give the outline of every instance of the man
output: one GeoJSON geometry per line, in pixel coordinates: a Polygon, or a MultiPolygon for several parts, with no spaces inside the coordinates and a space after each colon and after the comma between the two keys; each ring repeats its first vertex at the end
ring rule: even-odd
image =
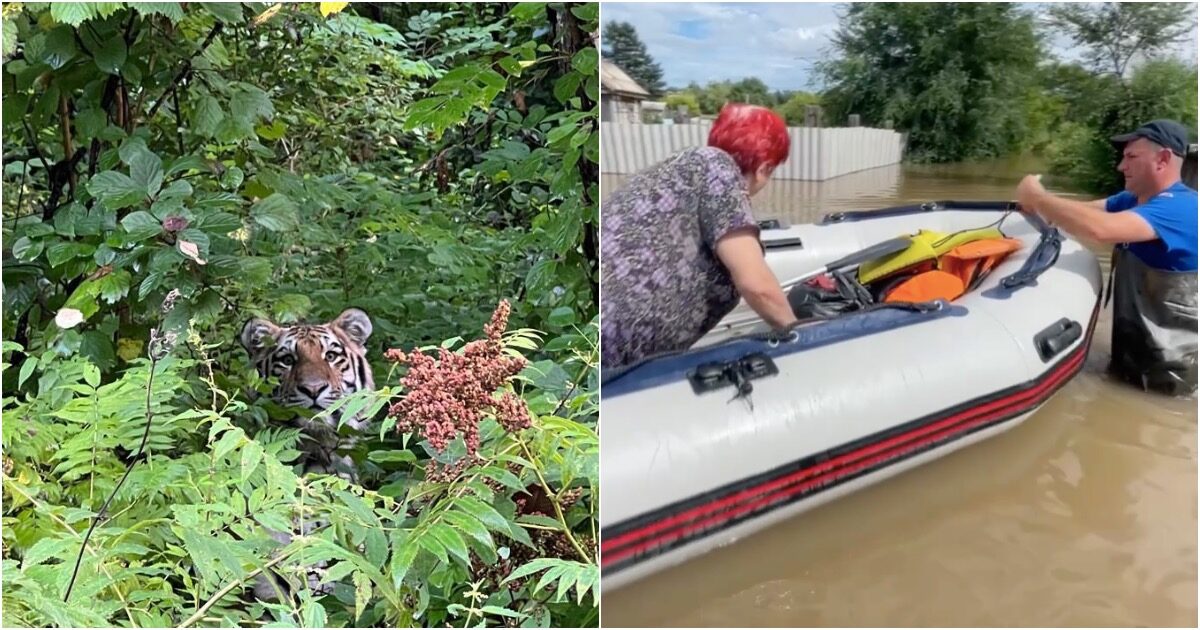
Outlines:
{"type": "Polygon", "coordinates": [[[1131,132],[1111,139],[1123,152],[1118,169],[1125,177],[1125,191],[1104,199],[1084,203],[1047,193],[1036,175],[1025,176],[1017,188],[1017,198],[1024,210],[1034,211],[1074,236],[1114,245],[1112,267],[1115,278],[1110,296],[1114,302],[1111,372],[1143,388],[1171,394],[1190,394],[1197,390],[1197,193],[1181,182],[1181,168],[1188,149],[1187,130],[1177,122],[1157,119],[1131,132]]]}

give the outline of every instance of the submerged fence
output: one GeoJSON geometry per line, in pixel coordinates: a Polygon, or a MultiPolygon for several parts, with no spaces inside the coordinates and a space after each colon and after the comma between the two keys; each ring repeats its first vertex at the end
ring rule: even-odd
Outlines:
{"type": "MultiPolygon", "coordinates": [[[[789,127],[788,131],[791,142],[789,159],[777,168],[773,177],[777,179],[820,181],[863,170],[900,163],[902,157],[904,140],[901,134],[892,130],[860,127],[832,128],[789,127]]],[[[707,122],[671,125],[604,122],[601,126],[601,172],[609,174],[631,174],[650,166],[685,148],[705,145],[711,124],[707,122]]]]}

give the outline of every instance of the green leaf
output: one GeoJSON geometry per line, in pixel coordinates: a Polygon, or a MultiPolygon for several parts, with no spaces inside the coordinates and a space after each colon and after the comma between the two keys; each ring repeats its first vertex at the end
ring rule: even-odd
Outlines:
{"type": "Polygon", "coordinates": [[[127,295],[131,285],[131,276],[129,272],[124,270],[118,270],[107,274],[95,280],[97,290],[100,298],[110,304],[114,304],[126,295],[127,295]]]}
{"type": "Polygon", "coordinates": [[[0,48],[0,53],[6,58],[15,51],[19,36],[19,32],[15,22],[6,18],[3,21],[3,34],[0,38],[0,44],[2,44],[2,48],[0,48]]]}
{"type": "Polygon", "coordinates": [[[474,497],[465,496],[460,498],[455,502],[455,506],[478,520],[493,531],[504,534],[508,534],[511,528],[509,522],[491,506],[474,497]]]}
{"type": "Polygon", "coordinates": [[[551,325],[561,327],[565,327],[575,323],[575,312],[571,307],[563,306],[553,309],[547,318],[547,322],[551,325]]]}
{"type": "Polygon", "coordinates": [[[528,21],[539,18],[544,18],[546,3],[538,2],[524,2],[519,4],[510,11],[509,16],[514,19],[520,21],[528,21]]]}
{"type": "Polygon", "coordinates": [[[585,22],[593,22],[598,20],[599,16],[599,8],[600,6],[598,2],[582,3],[572,8],[571,11],[576,17],[585,22]]]}
{"type": "Polygon", "coordinates": [[[83,366],[83,377],[85,382],[92,388],[98,388],[100,381],[100,370],[94,365],[88,363],[83,366]]]}
{"type": "Polygon", "coordinates": [[[78,52],[75,40],[73,29],[65,26],[60,26],[46,34],[45,41],[40,60],[56,70],[66,65],[78,52]]]}
{"type": "Polygon", "coordinates": [[[372,595],[372,590],[371,581],[368,576],[361,572],[354,573],[353,579],[355,586],[355,619],[360,618],[365,610],[371,599],[372,595]]]}
{"type": "Polygon", "coordinates": [[[14,257],[21,261],[28,262],[35,260],[42,252],[44,248],[44,242],[40,240],[34,241],[27,236],[23,236],[13,243],[12,250],[14,257]]]}
{"type": "Polygon", "coordinates": [[[489,605],[481,607],[481,611],[486,614],[519,619],[523,619],[528,617],[528,614],[521,613],[502,607],[489,605]]]}
{"type": "Polygon", "coordinates": [[[412,451],[406,450],[391,450],[387,451],[371,451],[368,455],[368,459],[375,462],[384,463],[397,463],[414,462],[417,460],[416,456],[412,451]]]}
{"type": "Polygon", "coordinates": [[[403,544],[410,541],[403,540],[403,537],[393,535],[393,548],[395,549],[389,567],[389,572],[393,587],[398,590],[401,586],[404,578],[412,564],[419,550],[418,546],[414,544],[403,544]]]}
{"type": "Polygon", "coordinates": [[[230,24],[236,24],[244,21],[243,14],[243,6],[241,2],[204,2],[199,5],[223,23],[230,24]]]}
{"type": "Polygon", "coordinates": [[[580,89],[580,74],[573,72],[568,72],[554,82],[554,97],[560,103],[565,103],[570,97],[575,96],[575,91],[580,89]]]}
{"type": "Polygon", "coordinates": [[[256,223],[269,230],[279,232],[294,230],[298,227],[298,210],[294,202],[287,196],[281,193],[275,193],[253,205],[251,212],[251,217],[256,223]]]}
{"type": "Polygon", "coordinates": [[[209,138],[214,136],[219,125],[224,118],[224,114],[217,99],[210,95],[204,95],[199,98],[192,113],[192,130],[196,133],[209,138]]]}
{"type": "Polygon", "coordinates": [[[131,242],[135,242],[156,236],[162,232],[163,228],[161,222],[148,212],[139,210],[131,213],[122,219],[121,223],[128,234],[127,241],[131,242]]]}
{"type": "Polygon", "coordinates": [[[241,457],[241,480],[243,483],[247,481],[261,462],[264,452],[262,446],[257,442],[253,440],[248,440],[242,450],[241,457]]]}
{"type": "Polygon", "coordinates": [[[593,47],[587,47],[576,52],[572,59],[571,64],[575,70],[586,76],[591,76],[596,73],[599,57],[599,53],[597,49],[593,47]]]}
{"type": "Polygon", "coordinates": [[[445,546],[447,550],[461,560],[465,564],[469,566],[470,560],[466,544],[460,534],[448,525],[438,522],[429,527],[429,533],[445,546]]]}
{"type": "Polygon", "coordinates": [[[132,156],[130,163],[131,177],[133,181],[142,186],[148,196],[153,196],[159,192],[164,176],[161,158],[147,149],[139,152],[132,156]]]}
{"type": "Polygon", "coordinates": [[[231,429],[224,432],[213,448],[215,458],[220,459],[239,445],[245,437],[241,430],[231,429]]]}
{"type": "Polygon", "coordinates": [[[475,539],[480,543],[489,548],[494,548],[495,544],[493,538],[481,522],[476,519],[461,512],[450,510],[443,515],[443,519],[459,530],[475,539]]]}
{"type": "Polygon", "coordinates": [[[449,558],[445,546],[434,536],[428,530],[423,534],[416,539],[416,543],[422,548],[429,552],[439,559],[443,563],[449,562],[449,558]]]}
{"type": "Polygon", "coordinates": [[[125,174],[115,171],[104,171],[91,178],[88,182],[87,187],[89,192],[111,210],[115,210],[135,205],[145,200],[146,196],[146,190],[144,185],[140,184],[125,174]]]}
{"type": "Polygon", "coordinates": [[[17,386],[21,387],[26,380],[32,375],[34,370],[37,366],[38,361],[32,358],[26,358],[23,362],[19,372],[17,386]]]}
{"type": "Polygon", "coordinates": [[[55,21],[73,26],[77,26],[96,15],[96,7],[91,3],[53,3],[50,8],[51,10],[51,15],[55,21]]]}
{"type": "Polygon", "coordinates": [[[174,2],[135,2],[130,4],[140,15],[161,15],[167,18],[173,23],[177,23],[183,19],[184,13],[180,3],[174,2]]]}
{"type": "Polygon", "coordinates": [[[127,55],[127,47],[121,34],[115,34],[97,50],[92,53],[96,65],[100,70],[109,74],[117,75],[126,61],[127,55]]]}
{"type": "Polygon", "coordinates": [[[324,628],[327,624],[327,616],[326,611],[322,605],[316,600],[311,600],[305,603],[301,611],[303,626],[309,628],[324,628]]]}

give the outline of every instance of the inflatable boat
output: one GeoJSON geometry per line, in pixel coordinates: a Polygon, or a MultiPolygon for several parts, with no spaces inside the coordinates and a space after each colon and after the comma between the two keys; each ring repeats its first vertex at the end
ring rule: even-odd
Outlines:
{"type": "Polygon", "coordinates": [[[741,304],[691,349],[607,371],[602,375],[601,558],[604,588],[617,588],[834,499],[1012,428],[1030,416],[1082,368],[1096,323],[1102,284],[1098,260],[1087,248],[1008,202],[943,202],[829,215],[815,225],[762,224],[761,240],[770,266],[784,285],[801,321],[787,331],[773,331],[741,304]],[[972,270],[956,294],[921,301],[895,300],[880,292],[939,272],[963,246],[961,235],[989,232],[1012,246],[982,274],[972,270]],[[827,294],[853,298],[810,310],[815,285],[825,282],[827,294]]]}

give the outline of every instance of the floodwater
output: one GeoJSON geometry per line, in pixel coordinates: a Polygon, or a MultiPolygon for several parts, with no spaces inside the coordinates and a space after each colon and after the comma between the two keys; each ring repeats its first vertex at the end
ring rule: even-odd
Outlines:
{"type": "MultiPolygon", "coordinates": [[[[619,590],[604,590],[602,613],[603,626],[1197,626],[1197,401],[1143,393],[1107,377],[1104,371],[1110,352],[1111,310],[1102,312],[1086,367],[1034,416],[1006,433],[819,508],[728,546],[619,590]]],[[[971,164],[884,167],[824,182],[773,181],[754,201],[757,219],[778,218],[794,223],[817,221],[825,213],[928,201],[1012,199],[1020,176],[1041,166],[1034,161],[1015,159],[971,164]]],[[[624,178],[603,176],[604,190],[615,190],[624,178]]],[[[1046,178],[1051,191],[1070,193],[1046,178]]],[[[1107,275],[1108,255],[1100,261],[1107,275]]]]}

